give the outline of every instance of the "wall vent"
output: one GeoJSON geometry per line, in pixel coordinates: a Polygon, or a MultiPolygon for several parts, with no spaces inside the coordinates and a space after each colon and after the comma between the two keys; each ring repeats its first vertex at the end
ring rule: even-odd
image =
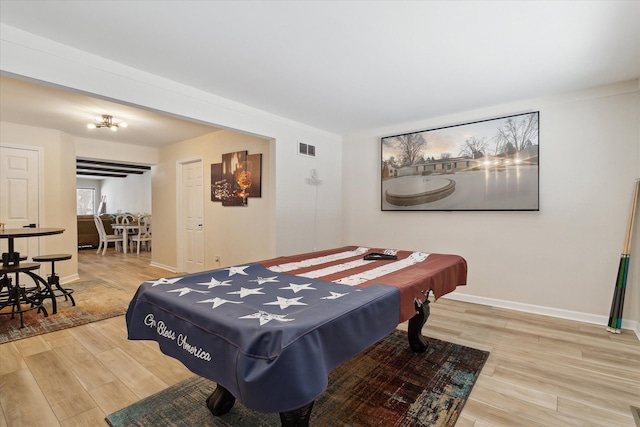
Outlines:
{"type": "Polygon", "coordinates": [[[298,154],[308,156],[315,157],[316,155],[316,147],[313,145],[308,144],[300,142],[298,142],[298,154]]]}

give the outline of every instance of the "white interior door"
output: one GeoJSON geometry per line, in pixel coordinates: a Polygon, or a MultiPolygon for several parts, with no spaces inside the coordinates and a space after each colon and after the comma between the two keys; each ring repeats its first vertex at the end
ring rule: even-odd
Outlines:
{"type": "MultiPolygon", "coordinates": [[[[40,154],[37,150],[0,146],[0,222],[5,223],[5,228],[21,228],[30,224],[39,225],[39,158],[40,154]]],[[[25,239],[15,239],[15,250],[23,255],[36,256],[39,252],[39,238],[27,238],[25,239]]],[[[3,238],[0,242],[0,252],[7,252],[7,240],[3,238]]]]}
{"type": "Polygon", "coordinates": [[[203,180],[203,169],[202,160],[186,163],[182,165],[182,229],[183,263],[184,269],[187,273],[191,273],[204,271],[204,203],[203,180]]]}

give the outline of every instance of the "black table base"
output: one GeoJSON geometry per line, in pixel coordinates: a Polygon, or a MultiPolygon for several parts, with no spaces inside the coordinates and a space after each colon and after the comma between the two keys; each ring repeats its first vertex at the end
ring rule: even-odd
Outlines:
{"type": "Polygon", "coordinates": [[[0,312],[0,315],[10,315],[13,319],[17,313],[20,317],[20,328],[24,328],[23,313],[32,310],[43,313],[44,317],[48,317],[48,313],[43,304],[42,289],[39,283],[43,283],[45,289],[48,289],[48,284],[30,271],[39,268],[39,264],[33,263],[23,263],[16,266],[6,266],[0,267],[0,310],[11,306],[11,312],[0,312]],[[27,288],[19,282],[21,272],[32,277],[35,283],[35,287],[27,288]],[[15,283],[9,275],[14,273],[15,283]]]}
{"type": "Polygon", "coordinates": [[[215,391],[206,399],[206,404],[212,414],[216,416],[221,416],[225,414],[231,410],[234,405],[236,400],[234,396],[225,388],[218,384],[215,391]]]}
{"type": "Polygon", "coordinates": [[[424,353],[428,347],[427,342],[422,335],[422,329],[430,314],[429,300],[427,299],[423,302],[415,302],[416,315],[408,320],[408,339],[411,350],[416,353],[424,353]]]}
{"type": "MultiPolygon", "coordinates": [[[[218,384],[215,390],[206,400],[206,404],[211,413],[215,416],[221,416],[229,412],[235,404],[236,398],[225,388],[218,384]]],[[[282,412],[280,414],[281,423],[282,427],[308,427],[312,408],[314,402],[292,411],[282,412]]]]}
{"type": "Polygon", "coordinates": [[[278,415],[280,415],[281,423],[282,427],[308,427],[311,413],[314,402],[312,402],[304,406],[295,410],[286,412],[282,412],[278,415]]]}

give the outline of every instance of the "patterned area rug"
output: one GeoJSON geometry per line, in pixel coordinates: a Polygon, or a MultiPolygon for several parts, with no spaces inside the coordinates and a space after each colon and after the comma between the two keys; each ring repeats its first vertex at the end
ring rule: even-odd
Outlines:
{"type": "MultiPolygon", "coordinates": [[[[334,369],[330,375],[328,389],[315,401],[310,422],[311,426],[349,426],[353,427],[378,426],[384,427],[403,426],[453,426],[489,354],[483,351],[430,338],[427,352],[423,354],[412,353],[408,347],[406,332],[398,330],[364,352],[334,369]]],[[[221,417],[212,416],[205,405],[205,400],[215,388],[215,383],[199,377],[193,377],[106,417],[107,422],[113,427],[136,426],[182,426],[241,427],[280,426],[279,415],[260,413],[247,409],[237,402],[230,412],[221,417]]]]}
{"type": "Polygon", "coordinates": [[[78,281],[63,285],[63,287],[75,289],[73,295],[77,306],[72,306],[70,301],[66,301],[62,298],[57,298],[57,314],[52,314],[51,301],[47,300],[44,305],[50,315],[46,317],[34,310],[24,313],[24,328],[20,328],[20,320],[18,314],[11,318],[11,314],[2,314],[11,312],[11,307],[5,307],[0,313],[0,344],[81,325],[125,314],[132,295],[114,285],[99,279],[84,281],[78,281]]]}

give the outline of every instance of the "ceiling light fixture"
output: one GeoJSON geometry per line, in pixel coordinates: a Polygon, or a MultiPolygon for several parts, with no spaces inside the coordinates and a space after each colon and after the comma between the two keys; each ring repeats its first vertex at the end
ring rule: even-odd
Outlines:
{"type": "Polygon", "coordinates": [[[90,129],[101,128],[108,128],[113,131],[117,131],[119,127],[124,128],[128,126],[127,123],[123,122],[115,123],[111,115],[104,115],[95,118],[96,123],[91,123],[86,126],[90,129]]]}

